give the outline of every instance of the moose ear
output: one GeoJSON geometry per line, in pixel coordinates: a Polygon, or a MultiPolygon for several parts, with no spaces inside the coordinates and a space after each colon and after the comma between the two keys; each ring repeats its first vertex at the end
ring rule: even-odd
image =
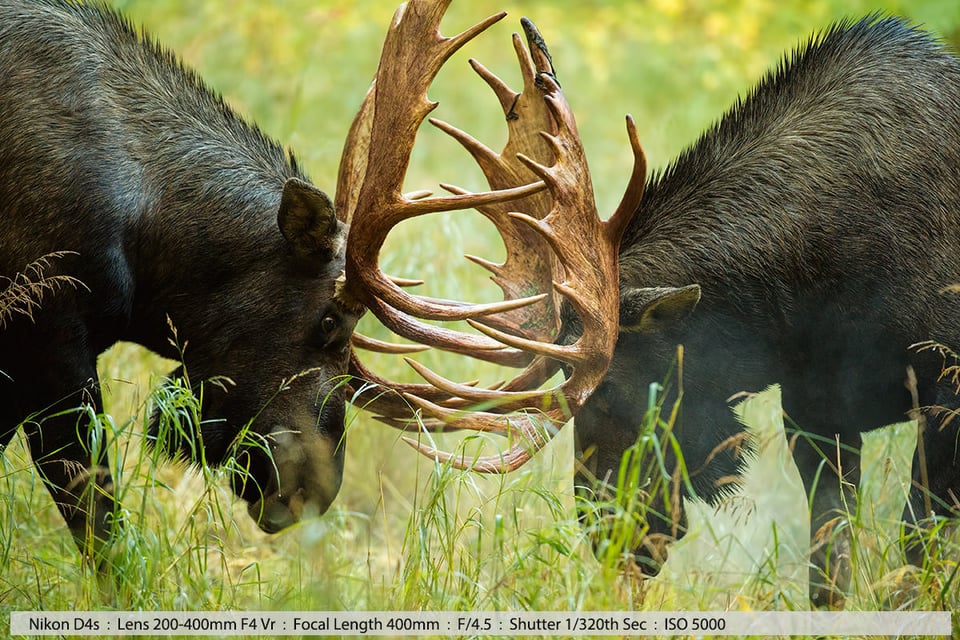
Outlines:
{"type": "Polygon", "coordinates": [[[626,332],[650,334],[678,326],[690,315],[700,300],[701,292],[700,286],[695,284],[682,287],[631,288],[622,293],[620,309],[620,332],[626,332]]]}
{"type": "Polygon", "coordinates": [[[295,178],[290,178],[285,182],[277,220],[282,235],[291,245],[296,256],[304,258],[321,257],[328,258],[338,252],[343,242],[342,232],[339,230],[333,204],[327,194],[305,181],[295,178]]]}

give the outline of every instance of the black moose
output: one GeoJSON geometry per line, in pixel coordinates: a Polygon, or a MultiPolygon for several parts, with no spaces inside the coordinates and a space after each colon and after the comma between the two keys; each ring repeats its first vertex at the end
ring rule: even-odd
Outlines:
{"type": "Polygon", "coordinates": [[[197,461],[201,437],[205,460],[215,465],[232,455],[236,461],[235,491],[249,503],[249,513],[265,531],[276,531],[296,521],[305,509],[324,512],[337,494],[342,473],[345,393],[338,381],[346,371],[356,312],[335,299],[336,280],[344,267],[345,226],[337,220],[330,199],[308,181],[291,154],[243,120],[174,57],[104,6],[49,0],[1,0],[0,17],[0,274],[29,288],[30,265],[43,282],[62,284],[32,308],[8,306],[0,336],[0,448],[23,426],[34,462],[78,543],[99,545],[108,535],[114,500],[104,458],[91,459],[102,432],[85,417],[101,411],[96,356],[119,339],[134,341],[170,358],[181,359],[193,381],[219,376],[225,383],[204,388],[200,433],[160,444],[197,461]],[[182,353],[171,344],[171,324],[185,346],[182,353]]]}
{"type": "MultiPolygon", "coordinates": [[[[916,345],[929,341],[960,348],[960,297],[949,288],[960,281],[960,65],[936,40],[899,19],[875,16],[836,25],[785,60],[678,159],[648,182],[642,203],[626,231],[620,250],[620,335],[606,378],[576,418],[576,433],[585,460],[577,484],[588,494],[596,479],[614,482],[622,455],[637,440],[651,382],[665,382],[676,369],[678,343],[683,345],[681,415],[675,430],[695,492],[710,500],[720,496],[723,479],[737,473],[738,463],[729,439],[743,430],[727,404],[740,393],[781,383],[784,411],[805,434],[795,441],[794,456],[812,497],[814,532],[836,516],[842,500],[838,472],[855,484],[859,477],[857,453],[863,431],[907,419],[914,404],[907,381],[909,366],[915,373],[919,407],[960,407],[954,383],[941,377],[943,358],[916,345]]],[[[933,513],[947,514],[960,497],[960,430],[946,411],[927,411],[923,441],[933,513]]],[[[903,518],[910,523],[927,518],[918,457],[914,463],[914,486],[903,518]]],[[[654,501],[648,516],[651,534],[671,534],[673,524],[667,500],[654,501]]],[[[636,549],[646,570],[655,573],[663,556],[647,547],[636,549]]],[[[675,374],[664,401],[670,406],[679,386],[675,374]]]]}

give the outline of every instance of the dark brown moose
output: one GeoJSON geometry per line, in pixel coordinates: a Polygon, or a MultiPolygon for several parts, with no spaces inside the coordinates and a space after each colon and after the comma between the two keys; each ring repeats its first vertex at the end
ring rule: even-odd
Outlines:
{"type": "MultiPolygon", "coordinates": [[[[585,457],[578,483],[589,495],[598,481],[615,484],[623,453],[638,440],[651,383],[666,383],[666,391],[654,400],[671,409],[682,385],[679,419],[674,429],[695,492],[715,501],[738,468],[734,437],[743,431],[728,406],[741,393],[780,383],[784,409],[794,425],[793,454],[812,498],[812,527],[821,567],[810,575],[821,595],[845,575],[844,542],[829,532],[846,530],[843,507],[855,509],[855,496],[844,482],[858,483],[860,432],[909,418],[914,406],[922,408],[926,423],[914,462],[913,483],[903,520],[908,524],[957,512],[960,502],[960,432],[953,413],[960,406],[955,381],[941,374],[945,361],[928,341],[960,349],[960,298],[952,286],[960,281],[960,62],[930,36],[892,17],[837,24],[786,59],[700,139],[648,182],[642,204],[625,233],[620,253],[620,336],[608,374],[576,418],[576,432],[585,457]],[[683,344],[682,364],[677,359],[677,344],[683,344]]],[[[660,491],[646,514],[651,534],[682,535],[670,489],[660,491]]],[[[655,572],[663,558],[655,546],[636,549],[647,571],[655,572]]],[[[677,463],[668,448],[663,480],[647,486],[670,486],[677,463]]]]}
{"type": "Polygon", "coordinates": [[[30,313],[7,314],[0,335],[0,446],[22,425],[35,464],[79,544],[105,539],[114,508],[101,427],[90,423],[89,414],[102,412],[96,356],[119,339],[134,341],[184,363],[191,380],[230,379],[203,389],[203,424],[197,434],[158,434],[171,451],[199,461],[201,438],[204,458],[214,464],[234,456],[240,473],[234,485],[263,529],[272,532],[295,521],[305,503],[323,512],[338,494],[343,456],[344,390],[337,380],[346,370],[356,313],[335,300],[335,280],[343,269],[345,228],[336,218],[331,200],[309,182],[291,155],[238,117],[190,71],[114,13],[97,4],[3,0],[0,7],[0,273],[12,277],[37,259],[52,254],[44,276],[67,275],[75,281],[44,293],[30,313]],[[176,327],[184,353],[172,346],[170,325],[176,327]],[[241,434],[255,415],[251,431],[241,434]]]}
{"type": "MultiPolygon", "coordinates": [[[[740,469],[737,454],[743,430],[729,407],[744,393],[780,383],[796,461],[812,498],[811,593],[820,605],[839,595],[850,570],[844,513],[855,506],[861,432],[921,414],[925,422],[914,463],[913,484],[903,518],[908,525],[955,513],[960,505],[960,452],[955,381],[941,375],[945,360],[936,344],[959,348],[956,240],[960,233],[960,63],[929,36],[892,17],[839,24],[795,53],[666,169],[653,176],[636,211],[623,210],[643,191],[643,160],[635,132],[630,128],[637,164],[626,199],[609,224],[628,224],[619,252],[619,336],[611,365],[592,397],[577,391],[595,352],[562,345],[589,345],[585,322],[609,322],[574,295],[566,295],[564,325],[553,347],[544,347],[525,372],[502,389],[483,390],[451,383],[418,366],[430,384],[408,389],[408,399],[443,424],[508,432],[494,416],[455,419],[426,398],[452,396],[440,403],[455,407],[499,398],[509,411],[513,399],[530,393],[504,394],[548,378],[558,360],[571,376],[555,399],[566,399],[577,412],[578,492],[590,501],[616,484],[625,454],[638,442],[648,406],[672,407],[683,389],[674,431],[691,484],[685,484],[671,446],[666,447],[661,477],[640,481],[652,494],[634,554],[644,571],[655,574],[666,555],[661,541],[684,534],[678,499],[690,486],[698,496],[717,502],[740,469]],[[666,384],[649,399],[652,382],[666,384]]],[[[534,86],[556,91],[550,59],[532,26],[527,26],[533,60],[525,63],[525,91],[517,95],[479,65],[474,66],[497,92],[512,132],[505,153],[496,155],[446,124],[435,123],[462,141],[480,163],[494,188],[526,181],[507,172],[514,165],[511,144],[531,148],[520,131],[530,114],[516,119],[516,102],[536,94],[534,86]]],[[[592,211],[592,191],[578,143],[563,138],[574,131],[564,103],[549,99],[561,132],[549,151],[559,154],[568,183],[552,183],[559,173],[533,170],[552,185],[553,207],[592,211]]],[[[509,416],[508,425],[524,436],[503,456],[453,462],[483,471],[514,470],[547,436],[535,417],[509,416]]],[[[503,222],[505,209],[482,208],[500,227],[511,257],[540,252],[510,250],[513,229],[503,222]]],[[[402,427],[410,410],[403,401],[380,411],[402,427]]],[[[429,329],[403,330],[409,319],[400,312],[390,322],[411,339],[429,329]]],[[[533,325],[531,304],[508,332],[533,325]]],[[[526,274],[526,279],[548,292],[549,282],[526,274]]],[[[565,413],[556,410],[546,422],[562,423],[565,413]]],[[[401,311],[413,309],[396,289],[401,311]]],[[[908,545],[908,556],[915,561],[919,546],[908,545]]],[[[571,248],[549,244],[561,256],[571,248]]],[[[359,272],[374,273],[361,262],[359,272]]]]}
{"type": "MultiPolygon", "coordinates": [[[[346,142],[335,204],[309,181],[292,156],[233,112],[190,70],[108,8],[53,0],[0,0],[0,273],[5,277],[0,328],[0,448],[22,427],[35,465],[82,549],[97,554],[113,530],[116,507],[100,423],[89,418],[103,411],[95,363],[98,354],[118,340],[131,340],[182,363],[191,383],[202,382],[202,422],[168,433],[156,418],[149,434],[167,452],[198,462],[232,465],[234,488],[262,529],[271,533],[328,508],[339,490],[344,454],[344,408],[349,370],[360,401],[367,403],[370,382],[396,390],[369,405],[394,422],[403,422],[413,401],[439,421],[515,435],[512,448],[501,461],[477,461],[485,469],[519,465],[543,439],[538,417],[510,412],[529,407],[560,423],[584,403],[606,369],[616,339],[618,242],[642,192],[644,169],[634,130],[630,131],[639,163],[620,211],[606,224],[597,218],[574,121],[535,41],[532,50],[540,71],[515,40],[527,84],[521,97],[478,66],[509,114],[510,143],[500,155],[447,124],[435,123],[466,145],[489,177],[493,192],[432,197],[400,194],[416,131],[432,106],[425,91],[449,55],[505,15],[500,13],[451,39],[439,35],[439,22],[450,1],[408,3],[399,10],[388,33],[378,76],[346,142]],[[504,235],[511,257],[502,265],[485,263],[505,292],[505,301],[478,305],[408,295],[378,269],[378,253],[391,226],[414,215],[474,207],[490,217],[504,235]],[[394,386],[366,369],[350,349],[355,322],[367,307],[397,333],[427,345],[529,368],[498,390],[459,387],[422,368],[426,384],[394,386]],[[566,345],[555,345],[563,299],[581,315],[582,337],[566,345]],[[467,319],[487,335],[452,332],[415,319],[467,319]],[[558,368],[564,362],[571,377],[556,389],[532,392],[558,368]],[[494,394],[502,404],[484,415],[463,413],[461,409],[494,394]],[[534,281],[541,292],[522,296],[534,281]]],[[[356,336],[358,347],[394,351],[402,348],[356,336]]]]}

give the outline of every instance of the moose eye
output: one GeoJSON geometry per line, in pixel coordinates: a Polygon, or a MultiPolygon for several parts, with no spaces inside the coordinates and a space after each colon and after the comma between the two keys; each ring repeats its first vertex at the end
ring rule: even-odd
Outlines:
{"type": "Polygon", "coordinates": [[[338,320],[332,315],[328,315],[323,317],[320,324],[320,328],[323,333],[328,335],[332,333],[338,328],[339,324],[338,320]]]}
{"type": "Polygon", "coordinates": [[[345,340],[349,340],[349,332],[342,331],[342,319],[337,315],[332,313],[323,316],[320,320],[314,327],[311,340],[315,345],[323,349],[330,349],[335,347],[345,340]]]}

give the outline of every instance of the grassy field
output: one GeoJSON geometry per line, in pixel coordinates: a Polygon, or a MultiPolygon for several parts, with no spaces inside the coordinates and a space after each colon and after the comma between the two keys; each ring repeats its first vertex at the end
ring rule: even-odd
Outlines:
{"type": "MultiPolygon", "coordinates": [[[[749,519],[733,508],[717,515],[693,508],[698,534],[680,543],[660,578],[644,582],[612,560],[596,560],[588,537],[576,523],[572,490],[572,435],[569,426],[528,466],[506,477],[486,477],[438,466],[404,446],[397,433],[354,409],[348,416],[346,473],[340,495],[329,513],[274,536],[262,535],[214,472],[190,469],[159,459],[141,446],[144,415],[154,403],[183,401],[169,390],[150,394],[172,365],[131,344],[119,344],[100,358],[116,477],[130,524],[109,580],[83,568],[68,532],[17,439],[0,460],[0,611],[46,609],[455,610],[806,609],[804,500],[787,465],[755,465],[743,498],[757,505],[749,519]]],[[[507,19],[449,63],[430,95],[442,103],[435,114],[497,147],[505,138],[499,106],[465,63],[472,56],[517,85],[509,37],[523,14],[535,20],[546,38],[584,140],[601,212],[614,210],[632,162],[622,122],[625,112],[635,115],[651,167],[663,167],[786,52],[835,19],[881,10],[906,15],[954,42],[960,41],[960,6],[954,2],[700,1],[683,0],[497,3],[460,0],[450,9],[444,30],[450,34],[499,9],[510,11],[507,19]]],[[[333,191],[343,138],[376,68],[382,35],[396,5],[391,1],[207,2],[128,0],[113,3],[179,54],[236,108],[297,153],[318,186],[333,191]]],[[[903,506],[902,486],[909,471],[910,425],[885,430],[867,439],[863,509],[851,516],[855,531],[855,573],[848,609],[958,609],[957,554],[933,558],[920,571],[906,571],[897,555],[895,519],[903,506]]],[[[467,252],[498,260],[503,249],[480,216],[438,217],[402,225],[391,237],[382,262],[387,272],[426,279],[426,294],[493,301],[498,294],[483,272],[461,258],[467,252]]],[[[482,179],[458,146],[433,130],[423,130],[407,179],[407,189],[434,188],[441,181],[479,190],[482,179]]],[[[775,391],[747,406],[766,460],[783,460],[775,391]]],[[[497,377],[503,373],[440,358],[437,366],[457,379],[497,377]]],[[[382,358],[374,366],[396,378],[413,377],[400,362],[382,358]]],[[[383,336],[375,322],[364,319],[363,332],[383,336]]],[[[440,442],[451,448],[462,438],[444,435],[440,442]]]]}

